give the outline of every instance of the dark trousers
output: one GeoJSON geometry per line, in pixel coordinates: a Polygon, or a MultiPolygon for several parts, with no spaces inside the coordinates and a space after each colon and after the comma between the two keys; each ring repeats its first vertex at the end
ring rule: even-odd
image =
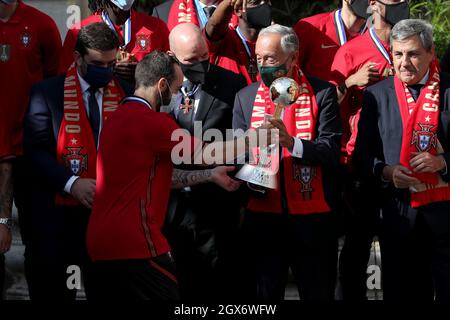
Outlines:
{"type": "Polygon", "coordinates": [[[169,254],[165,254],[151,259],[133,260],[123,260],[101,261],[93,263],[91,289],[91,300],[99,301],[106,300],[145,300],[168,301],[174,301],[179,300],[179,295],[177,282],[175,274],[175,265],[172,258],[169,254]]]}
{"type": "Polygon", "coordinates": [[[221,301],[225,299],[243,299],[245,294],[240,288],[243,282],[244,273],[242,271],[242,265],[240,261],[240,251],[238,230],[240,218],[239,207],[222,200],[217,203],[206,202],[205,198],[196,198],[196,195],[188,192],[181,192],[177,197],[177,207],[174,215],[166,220],[164,232],[169,241],[177,268],[177,275],[182,301],[199,301],[206,302],[221,301]]]}
{"type": "Polygon", "coordinates": [[[310,301],[316,301],[333,300],[335,287],[337,262],[337,237],[335,217],[333,213],[302,215],[295,215],[246,212],[244,217],[243,228],[243,245],[246,249],[247,254],[245,262],[252,271],[250,279],[254,288],[251,298],[258,300],[264,300],[281,301],[284,297],[289,267],[292,271],[298,288],[301,300],[310,301]]]}
{"type": "Polygon", "coordinates": [[[3,296],[4,290],[7,288],[4,288],[5,276],[5,259],[4,254],[0,254],[0,300],[3,300],[3,296]]]}
{"type": "Polygon", "coordinates": [[[386,301],[413,300],[430,301],[434,298],[438,301],[450,303],[450,202],[435,203],[415,209],[411,208],[407,202],[403,202],[393,198],[388,204],[383,207],[383,219],[381,231],[382,257],[382,274],[383,296],[386,301]]]}
{"type": "Polygon", "coordinates": [[[84,282],[87,298],[89,298],[89,283],[91,268],[91,264],[87,254],[86,243],[86,233],[90,212],[91,211],[80,206],[76,207],[64,207],[58,207],[52,215],[53,220],[49,221],[50,226],[43,230],[39,231],[33,228],[31,232],[27,235],[27,239],[25,251],[25,270],[31,299],[44,300],[75,300],[77,289],[69,289],[67,285],[67,280],[74,273],[67,269],[71,266],[77,266],[81,271],[81,279],[84,282]]]}
{"type": "Polygon", "coordinates": [[[378,234],[378,230],[380,222],[380,211],[377,207],[376,201],[380,201],[375,191],[361,184],[360,180],[347,173],[344,177],[343,207],[344,233],[345,238],[344,243],[339,259],[339,276],[342,292],[341,292],[343,300],[356,301],[367,300],[367,270],[371,247],[374,236],[378,234]]]}

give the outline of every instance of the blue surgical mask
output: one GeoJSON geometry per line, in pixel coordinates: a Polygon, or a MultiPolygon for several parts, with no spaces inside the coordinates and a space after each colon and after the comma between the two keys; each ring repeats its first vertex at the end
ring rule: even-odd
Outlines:
{"type": "Polygon", "coordinates": [[[104,88],[113,78],[113,67],[102,67],[91,64],[87,64],[87,69],[86,73],[83,77],[84,80],[91,86],[95,88],[104,88]]]}
{"type": "Polygon", "coordinates": [[[113,4],[119,8],[124,11],[129,11],[133,5],[134,1],[135,0],[110,0],[113,4]]]}

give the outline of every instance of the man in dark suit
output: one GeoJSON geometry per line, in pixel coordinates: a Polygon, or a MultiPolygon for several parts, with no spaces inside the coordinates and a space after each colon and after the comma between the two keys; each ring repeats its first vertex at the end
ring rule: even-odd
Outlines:
{"type": "Polygon", "coordinates": [[[265,121],[266,115],[273,115],[274,104],[267,98],[270,85],[278,77],[286,76],[295,79],[300,86],[301,95],[293,105],[285,109],[283,118],[269,120],[279,131],[282,158],[278,176],[281,186],[277,189],[264,189],[257,195],[251,195],[246,208],[243,223],[244,239],[242,243],[247,254],[247,260],[242,264],[247,264],[252,271],[252,276],[247,280],[253,280],[253,294],[257,300],[283,300],[289,266],[293,271],[299,291],[301,300],[332,300],[334,296],[337,258],[337,237],[335,215],[333,211],[338,200],[339,193],[334,175],[339,165],[339,144],[342,130],[339,115],[336,93],[330,84],[315,78],[306,78],[297,66],[299,41],[294,31],[290,28],[278,25],[273,25],[260,31],[256,45],[256,53],[262,82],[257,82],[240,91],[235,98],[233,121],[233,128],[245,130],[256,127],[265,121]]]}
{"type": "Polygon", "coordinates": [[[448,167],[450,159],[450,75],[439,72],[434,52],[432,26],[423,20],[406,19],[396,24],[391,33],[391,46],[395,71],[396,75],[368,88],[364,95],[364,100],[355,152],[355,164],[365,177],[379,186],[384,195],[379,201],[382,212],[381,242],[383,282],[383,295],[385,300],[431,300],[450,301],[450,189],[448,185],[450,178],[448,167]]]}
{"type": "MultiPolygon", "coordinates": [[[[66,74],[51,78],[36,85],[32,91],[29,108],[25,122],[25,155],[30,174],[30,193],[26,203],[31,216],[31,224],[30,237],[25,254],[31,265],[28,280],[31,299],[73,299],[80,284],[80,270],[89,265],[85,244],[85,236],[90,210],[95,194],[95,177],[96,155],[99,133],[106,118],[114,111],[125,94],[132,92],[132,88],[114,78],[112,72],[119,44],[118,36],[105,23],[95,23],[81,29],[74,52],[75,64],[70,67],[66,74]]],[[[86,286],[87,295],[90,287],[86,286]]]]}
{"type": "MultiPolygon", "coordinates": [[[[173,248],[174,256],[177,266],[181,297],[187,299],[204,301],[233,296],[238,284],[233,270],[237,271],[238,262],[234,257],[237,248],[236,235],[239,222],[239,202],[236,193],[229,193],[211,183],[173,192],[170,206],[175,207],[169,215],[173,220],[167,223],[168,238],[173,248]]],[[[199,28],[192,24],[185,23],[175,27],[169,36],[171,52],[179,62],[184,74],[185,80],[179,94],[173,99],[169,109],[181,127],[194,134],[200,129],[204,132],[211,129],[218,130],[225,136],[227,129],[232,129],[232,113],[235,94],[246,85],[244,78],[220,67],[209,64],[209,55],[206,43],[199,28]]],[[[184,170],[199,169],[194,166],[183,166],[184,170]]]]}

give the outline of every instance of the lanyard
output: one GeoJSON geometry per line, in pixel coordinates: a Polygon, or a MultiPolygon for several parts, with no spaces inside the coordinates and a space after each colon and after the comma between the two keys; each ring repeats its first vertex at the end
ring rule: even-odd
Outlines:
{"type": "Polygon", "coordinates": [[[344,24],[342,18],[341,13],[341,9],[340,9],[335,12],[334,17],[337,33],[340,45],[342,46],[343,45],[347,42],[347,38],[344,24]]]}
{"type": "Polygon", "coordinates": [[[200,28],[203,29],[206,25],[208,21],[208,20],[204,11],[198,0],[194,0],[194,5],[195,3],[198,18],[200,24],[200,28]]]}
{"type": "MultiPolygon", "coordinates": [[[[124,25],[124,44],[122,48],[126,47],[131,41],[131,12],[130,14],[130,18],[128,18],[124,25]]],[[[102,13],[102,19],[113,31],[117,33],[117,31],[115,27],[110,18],[104,10],[102,13]]]]}
{"type": "Polygon", "coordinates": [[[375,45],[379,51],[387,61],[390,64],[388,65],[392,65],[392,62],[389,54],[381,42],[381,41],[377,36],[375,33],[374,29],[373,27],[369,29],[369,33],[372,40],[375,45]]]}
{"type": "Polygon", "coordinates": [[[244,45],[245,48],[249,59],[250,61],[252,58],[251,48],[249,43],[245,37],[242,33],[239,27],[237,27],[236,30],[236,32],[239,37],[244,45]]]}
{"type": "Polygon", "coordinates": [[[149,109],[153,110],[149,102],[146,100],[142,98],[135,96],[129,96],[131,97],[127,97],[122,100],[121,104],[124,104],[130,102],[134,102],[143,104],[149,108],[149,109]]]}

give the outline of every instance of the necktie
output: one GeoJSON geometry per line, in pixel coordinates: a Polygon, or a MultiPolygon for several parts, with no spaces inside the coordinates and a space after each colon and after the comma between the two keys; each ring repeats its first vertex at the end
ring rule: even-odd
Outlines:
{"type": "Polygon", "coordinates": [[[180,126],[186,129],[191,130],[193,121],[194,113],[195,93],[197,88],[189,81],[185,81],[183,84],[183,90],[181,90],[181,102],[180,109],[178,113],[178,122],[180,126]]]}
{"type": "Polygon", "coordinates": [[[98,141],[100,126],[100,115],[99,106],[96,97],[97,88],[90,87],[88,90],[89,90],[89,101],[88,99],[89,107],[88,105],[89,111],[89,119],[93,133],[96,146],[98,145],[98,141]]]}
{"type": "Polygon", "coordinates": [[[408,88],[415,102],[418,98],[420,94],[420,92],[424,85],[422,84],[416,84],[414,85],[409,85],[408,88]]]}
{"type": "Polygon", "coordinates": [[[216,7],[212,6],[208,6],[210,7],[204,7],[203,9],[208,20],[209,20],[209,19],[213,14],[216,9],[216,7]]]}

